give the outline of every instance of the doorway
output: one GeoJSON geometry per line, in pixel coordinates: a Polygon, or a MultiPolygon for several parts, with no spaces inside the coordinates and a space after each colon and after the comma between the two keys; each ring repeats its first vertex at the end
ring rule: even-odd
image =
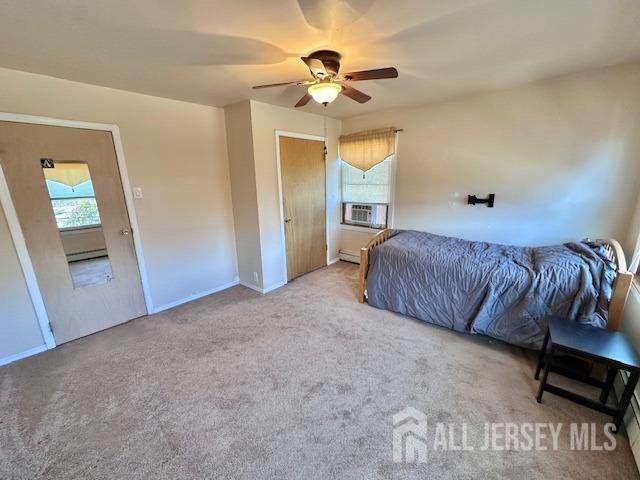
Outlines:
{"type": "Polygon", "coordinates": [[[0,162],[28,254],[56,344],[60,344],[122,323],[147,313],[136,252],[113,139],[111,131],[6,121],[0,121],[0,162]]]}
{"type": "Polygon", "coordinates": [[[327,265],[326,212],[326,172],[325,168],[324,139],[320,140],[305,136],[291,136],[284,133],[277,135],[278,143],[281,180],[283,218],[287,273],[287,281],[327,265]]]}

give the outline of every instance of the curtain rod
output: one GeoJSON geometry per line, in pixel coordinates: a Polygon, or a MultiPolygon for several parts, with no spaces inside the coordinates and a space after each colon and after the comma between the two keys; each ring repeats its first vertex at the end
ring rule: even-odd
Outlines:
{"type": "MultiPolygon", "coordinates": [[[[365,132],[357,132],[353,133],[345,135],[341,135],[340,138],[354,136],[356,136],[365,132]]],[[[393,132],[396,133],[402,132],[405,130],[403,129],[394,129],[393,132]]]]}

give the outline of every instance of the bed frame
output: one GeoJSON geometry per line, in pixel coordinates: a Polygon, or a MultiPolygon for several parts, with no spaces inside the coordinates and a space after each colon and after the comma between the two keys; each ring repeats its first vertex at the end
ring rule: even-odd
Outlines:
{"type": "MultiPolygon", "coordinates": [[[[617,275],[614,283],[612,296],[608,310],[608,329],[616,331],[622,327],[623,311],[631,286],[633,278],[633,274],[627,270],[627,265],[624,253],[620,244],[614,239],[600,239],[595,242],[604,246],[610,259],[614,264],[616,269],[617,275]]],[[[385,229],[376,234],[369,242],[366,247],[361,248],[360,255],[359,287],[358,296],[359,302],[364,303],[366,299],[366,282],[369,264],[369,254],[371,250],[386,241],[392,235],[393,229],[385,229]]]]}

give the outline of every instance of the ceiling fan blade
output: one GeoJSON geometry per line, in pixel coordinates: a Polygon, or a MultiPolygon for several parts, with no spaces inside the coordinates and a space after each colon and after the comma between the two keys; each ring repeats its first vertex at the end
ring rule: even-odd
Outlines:
{"type": "Polygon", "coordinates": [[[371,99],[370,96],[348,85],[343,84],[343,90],[340,92],[344,95],[360,103],[365,103],[371,99]]]}
{"type": "Polygon", "coordinates": [[[251,87],[254,89],[258,89],[274,87],[292,85],[300,85],[304,84],[309,83],[311,83],[305,80],[300,80],[302,81],[287,82],[271,84],[261,85],[251,87]]]}
{"type": "Polygon", "coordinates": [[[317,78],[325,78],[329,75],[322,61],[318,59],[309,57],[301,57],[301,59],[309,68],[313,76],[317,78]]]}
{"type": "Polygon", "coordinates": [[[312,98],[310,94],[306,93],[295,105],[296,108],[299,107],[305,106],[312,98]]]}
{"type": "Polygon", "coordinates": [[[347,73],[341,76],[344,80],[353,81],[371,80],[378,79],[398,78],[398,72],[396,68],[390,67],[391,68],[386,68],[369,70],[347,73]]]}

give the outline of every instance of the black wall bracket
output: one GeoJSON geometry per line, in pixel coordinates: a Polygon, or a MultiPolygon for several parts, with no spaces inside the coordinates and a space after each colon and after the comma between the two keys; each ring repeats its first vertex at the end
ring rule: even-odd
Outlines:
{"type": "Polygon", "coordinates": [[[468,195],[468,204],[471,205],[482,204],[486,204],[490,208],[494,208],[495,194],[489,194],[488,198],[480,199],[475,195],[468,195]]]}

